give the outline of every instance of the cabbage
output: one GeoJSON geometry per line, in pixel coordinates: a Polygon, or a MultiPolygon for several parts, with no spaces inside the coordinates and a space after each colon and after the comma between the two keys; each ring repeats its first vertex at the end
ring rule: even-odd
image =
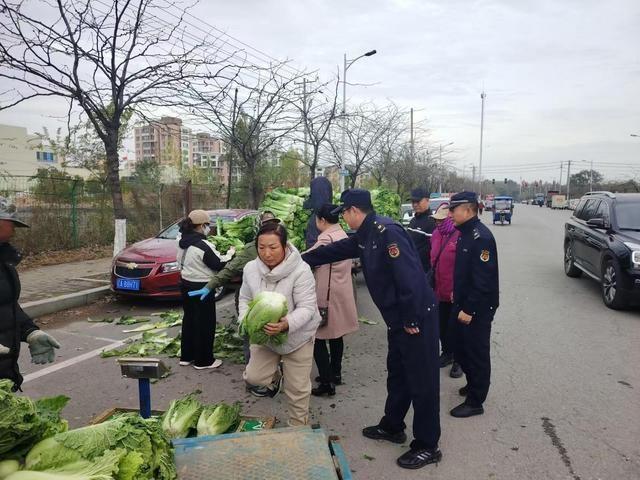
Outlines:
{"type": "Polygon", "coordinates": [[[240,404],[229,405],[223,402],[216,405],[208,405],[203,408],[197,423],[197,432],[198,436],[223,434],[235,427],[240,419],[240,404]]]}
{"type": "Polygon", "coordinates": [[[172,401],[169,408],[163,416],[162,427],[169,438],[186,438],[189,434],[191,429],[195,428],[202,409],[202,405],[196,397],[196,391],[180,399],[172,401]]]}
{"type": "Polygon", "coordinates": [[[8,379],[0,380],[0,460],[12,458],[19,459],[35,444],[43,439],[67,430],[67,422],[60,419],[60,412],[68,402],[69,398],[65,396],[43,398],[34,402],[27,397],[15,395],[12,391],[13,382],[8,379]]]}
{"type": "Polygon", "coordinates": [[[108,450],[102,456],[96,457],[90,461],[82,459],[43,471],[27,470],[19,471],[8,476],[5,480],[61,480],[65,479],[72,480],[113,480],[119,469],[118,465],[121,460],[126,454],[125,450],[120,449],[116,450],[108,450]]]}
{"type": "Polygon", "coordinates": [[[117,465],[117,473],[113,475],[115,480],[171,480],[176,478],[173,456],[169,441],[164,434],[158,419],[143,419],[134,413],[116,417],[103,423],[61,433],[40,442],[26,456],[26,468],[30,470],[45,471],[56,471],[67,465],[82,461],[94,462],[108,451],[118,451],[120,456],[117,465]]]}
{"type": "Polygon", "coordinates": [[[285,296],[276,292],[259,292],[249,304],[249,308],[242,320],[241,324],[242,332],[248,334],[251,343],[262,345],[266,344],[281,345],[287,341],[287,333],[283,332],[274,336],[267,335],[263,330],[264,326],[268,323],[276,323],[287,314],[287,301],[285,296]]]}
{"type": "Polygon", "coordinates": [[[0,462],[0,480],[6,479],[6,477],[20,469],[20,463],[16,460],[5,460],[0,462]]]}

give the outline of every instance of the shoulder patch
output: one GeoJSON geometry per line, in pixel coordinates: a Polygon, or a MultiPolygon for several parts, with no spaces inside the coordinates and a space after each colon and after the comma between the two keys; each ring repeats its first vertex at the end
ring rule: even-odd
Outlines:
{"type": "Polygon", "coordinates": [[[386,229],[386,228],[384,225],[377,222],[374,222],[375,225],[377,230],[379,233],[383,233],[386,229]]]}
{"type": "Polygon", "coordinates": [[[480,233],[477,228],[474,228],[473,231],[473,236],[474,240],[476,240],[480,238],[480,233]]]}
{"type": "Polygon", "coordinates": [[[490,260],[490,254],[489,250],[482,250],[480,256],[481,261],[486,263],[487,262],[490,260]]]}
{"type": "Polygon", "coordinates": [[[398,245],[395,243],[393,243],[388,246],[388,253],[391,258],[398,258],[400,255],[400,251],[398,245]]]}

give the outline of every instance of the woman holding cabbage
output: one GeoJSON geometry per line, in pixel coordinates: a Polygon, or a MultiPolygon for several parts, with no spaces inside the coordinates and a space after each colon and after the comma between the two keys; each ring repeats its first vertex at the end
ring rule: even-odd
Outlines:
{"type": "MultiPolygon", "coordinates": [[[[314,276],[294,246],[287,242],[287,232],[284,226],[278,223],[270,222],[261,226],[256,238],[258,257],[246,265],[243,272],[243,280],[239,296],[239,316],[242,330],[249,335],[251,343],[251,357],[243,375],[246,383],[267,387],[271,384],[280,362],[283,362],[284,392],[288,399],[289,426],[307,425],[311,390],[310,374],[313,360],[314,336],[321,319],[317,307],[314,276]]],[[[280,389],[271,389],[271,396],[275,395],[280,389]]]]}

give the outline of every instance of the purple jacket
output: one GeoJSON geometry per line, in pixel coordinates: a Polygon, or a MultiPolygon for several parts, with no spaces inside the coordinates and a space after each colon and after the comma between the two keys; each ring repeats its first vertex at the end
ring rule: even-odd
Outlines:
{"type": "Polygon", "coordinates": [[[435,228],[431,240],[431,252],[430,252],[432,268],[435,268],[434,276],[435,284],[434,292],[439,301],[451,303],[453,291],[454,274],[456,253],[456,246],[460,233],[457,229],[448,237],[447,245],[443,248],[444,239],[439,230],[435,228]],[[435,263],[441,250],[442,250],[436,265],[435,263]]]}

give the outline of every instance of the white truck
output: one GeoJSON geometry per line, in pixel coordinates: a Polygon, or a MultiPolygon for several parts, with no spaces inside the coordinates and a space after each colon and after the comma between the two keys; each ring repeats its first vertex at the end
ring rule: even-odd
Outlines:
{"type": "Polygon", "coordinates": [[[551,208],[554,209],[564,209],[568,208],[568,202],[565,195],[564,195],[557,194],[552,196],[551,201],[551,208]]]}

